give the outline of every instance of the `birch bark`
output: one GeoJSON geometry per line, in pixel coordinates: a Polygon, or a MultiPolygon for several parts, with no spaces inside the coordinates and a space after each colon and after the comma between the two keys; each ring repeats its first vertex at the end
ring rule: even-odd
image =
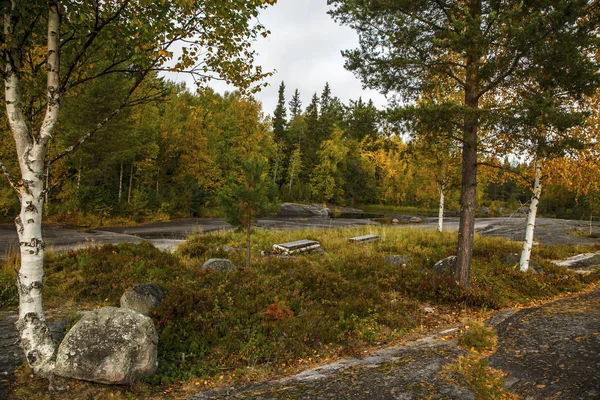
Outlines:
{"type": "Polygon", "coordinates": [[[439,202],[438,221],[438,228],[437,228],[439,232],[443,232],[444,209],[445,207],[445,191],[446,185],[444,179],[440,184],[440,198],[439,202]]]}
{"type": "Polygon", "coordinates": [[[541,166],[537,159],[535,165],[535,171],[534,186],[528,215],[524,241],[519,264],[520,271],[525,272],[529,270],[529,264],[531,252],[533,244],[534,231],[537,211],[542,188],[541,175],[541,166]]]}
{"type": "Polygon", "coordinates": [[[47,104],[43,121],[39,132],[32,132],[25,120],[20,99],[20,62],[22,55],[19,48],[19,39],[15,33],[13,14],[17,4],[13,0],[11,12],[4,15],[4,33],[6,38],[10,38],[11,48],[7,55],[5,71],[5,102],[9,125],[15,141],[21,176],[21,181],[15,186],[20,200],[20,211],[15,220],[20,246],[21,265],[17,275],[17,283],[19,295],[19,318],[16,325],[20,335],[20,344],[25,354],[27,361],[37,375],[44,376],[51,375],[54,365],[56,347],[46,323],[42,303],[44,243],[42,229],[42,221],[45,191],[44,187],[46,166],[45,162],[47,147],[56,123],[59,107],[59,6],[57,2],[49,2],[47,41],[47,104]]]}

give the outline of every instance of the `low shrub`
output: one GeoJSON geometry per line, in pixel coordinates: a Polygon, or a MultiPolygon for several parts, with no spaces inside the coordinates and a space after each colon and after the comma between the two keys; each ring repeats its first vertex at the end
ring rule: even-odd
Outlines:
{"type": "MultiPolygon", "coordinates": [[[[46,304],[73,303],[85,307],[116,305],[123,292],[134,284],[152,282],[161,286],[167,295],[163,304],[151,313],[159,333],[159,370],[148,382],[166,384],[193,379],[215,380],[226,371],[266,371],[270,374],[280,372],[282,366],[293,367],[305,362],[358,353],[361,348],[394,341],[421,324],[423,304],[449,308],[494,309],[577,290],[600,278],[596,273],[584,278],[549,262],[555,255],[567,252],[562,247],[548,248],[538,245],[534,257],[545,268],[542,274],[522,273],[500,261],[502,253],[517,251],[515,243],[497,239],[476,237],[472,270],[472,288],[461,291],[450,275],[437,275],[430,270],[434,263],[455,252],[456,234],[392,227],[365,227],[348,229],[293,231],[255,231],[252,238],[252,268],[243,267],[244,250],[224,253],[223,246],[242,249],[246,243],[242,233],[226,232],[203,235],[191,239],[174,254],[161,252],[148,243],[111,245],[58,254],[46,253],[46,304]],[[260,255],[274,244],[306,238],[319,240],[326,254],[299,254],[286,258],[260,255]],[[224,255],[240,267],[227,273],[201,269],[204,259],[224,255]],[[351,246],[347,238],[367,233],[377,234],[383,239],[379,242],[351,246]],[[390,254],[402,254],[411,257],[411,266],[403,267],[385,264],[384,257],[390,254]]],[[[8,279],[2,267],[0,285],[8,279]]]]}
{"type": "Polygon", "coordinates": [[[459,338],[458,343],[459,345],[468,349],[472,349],[478,352],[491,351],[495,344],[496,334],[494,330],[485,326],[485,324],[481,322],[475,322],[471,325],[465,327],[466,331],[459,338]]]}

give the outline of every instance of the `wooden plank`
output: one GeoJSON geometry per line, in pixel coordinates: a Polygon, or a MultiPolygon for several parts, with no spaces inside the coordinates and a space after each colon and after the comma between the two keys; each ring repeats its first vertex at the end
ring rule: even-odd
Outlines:
{"type": "Polygon", "coordinates": [[[281,251],[286,254],[289,254],[297,252],[301,252],[311,250],[320,247],[320,243],[317,241],[304,239],[296,241],[280,244],[273,245],[273,249],[281,251]]]}
{"type": "Polygon", "coordinates": [[[368,242],[379,241],[380,237],[376,235],[370,234],[369,235],[365,235],[351,238],[348,240],[353,243],[368,242]]]}

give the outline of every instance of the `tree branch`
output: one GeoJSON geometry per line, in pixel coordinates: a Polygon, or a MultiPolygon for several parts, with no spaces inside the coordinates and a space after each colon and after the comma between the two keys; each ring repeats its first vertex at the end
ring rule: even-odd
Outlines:
{"type": "Polygon", "coordinates": [[[87,133],[79,138],[75,143],[49,160],[49,165],[50,165],[76,150],[78,148],[117,115],[124,108],[129,105],[131,97],[135,91],[146,77],[149,71],[142,71],[140,74],[134,84],[125,97],[122,103],[112,112],[87,133]]]}
{"type": "Polygon", "coordinates": [[[102,30],[117,18],[119,17],[129,4],[131,0],[124,0],[121,5],[114,13],[114,14],[99,24],[99,11],[96,12],[96,19],[93,31],[88,36],[88,38],[74,58],[71,64],[67,67],[67,71],[62,80],[61,85],[63,87],[67,87],[67,83],[75,69],[76,69],[80,60],[91,46],[102,30]]]}

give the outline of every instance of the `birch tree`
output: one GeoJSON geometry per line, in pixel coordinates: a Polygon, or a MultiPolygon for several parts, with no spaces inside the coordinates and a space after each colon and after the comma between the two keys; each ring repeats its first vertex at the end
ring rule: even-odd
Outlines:
{"type": "Polygon", "coordinates": [[[254,53],[249,49],[250,41],[269,33],[260,23],[248,23],[261,10],[275,0],[248,0],[236,2],[235,7],[219,0],[190,0],[158,1],[126,0],[120,1],[30,0],[26,1],[9,0],[0,2],[4,24],[0,48],[2,52],[1,71],[5,89],[4,101],[9,125],[16,147],[17,171],[10,171],[0,159],[0,168],[20,200],[20,211],[15,220],[20,245],[21,265],[17,275],[19,298],[19,317],[17,325],[26,359],[36,374],[47,376],[52,375],[56,347],[45,322],[42,300],[44,243],[42,232],[43,207],[47,166],[70,154],[122,110],[144,100],[133,96],[144,79],[154,72],[163,70],[186,71],[201,85],[213,79],[222,79],[243,89],[254,90],[259,88],[252,85],[267,74],[254,65],[254,53]],[[119,105],[90,130],[82,132],[77,140],[51,158],[46,157],[48,146],[54,134],[62,96],[93,80],[111,74],[127,74],[132,81],[119,105]],[[173,59],[173,47],[178,43],[183,43],[182,55],[173,59]]]}

